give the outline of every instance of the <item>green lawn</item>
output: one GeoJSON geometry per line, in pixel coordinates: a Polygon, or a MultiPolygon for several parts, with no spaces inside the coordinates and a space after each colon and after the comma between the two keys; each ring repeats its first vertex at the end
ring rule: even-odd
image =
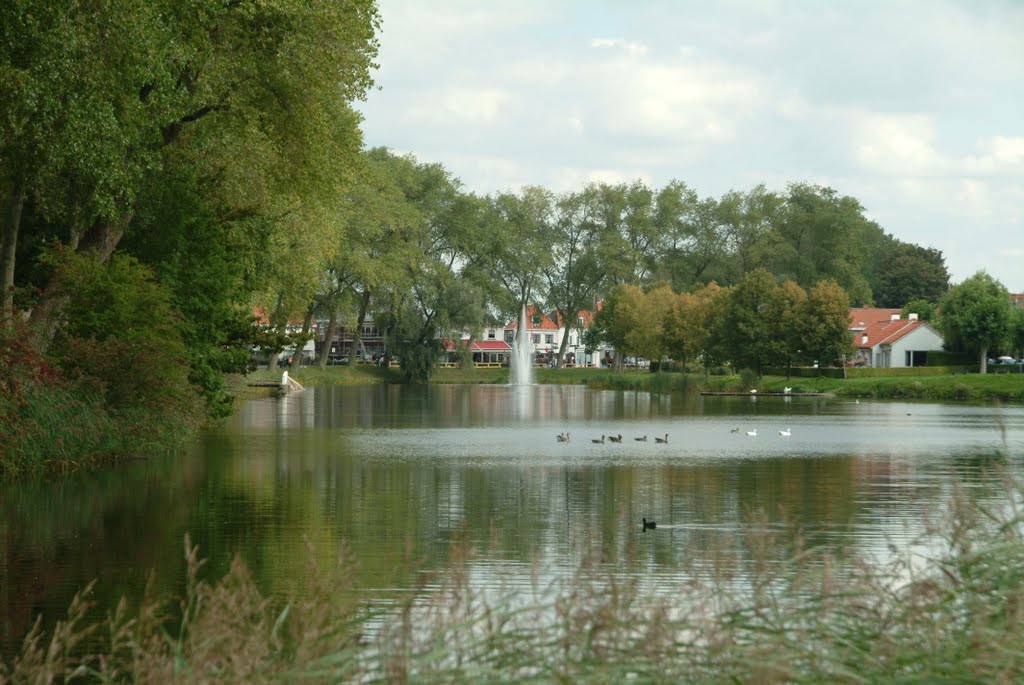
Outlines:
{"type": "MultiPolygon", "coordinates": [[[[791,387],[793,392],[816,392],[833,393],[841,396],[892,399],[960,400],[979,401],[994,400],[1024,402],[1024,374],[945,374],[930,376],[880,376],[842,379],[765,376],[752,383],[738,375],[685,374],[672,372],[652,373],[646,370],[630,369],[617,372],[606,369],[584,368],[550,369],[536,369],[535,380],[542,384],[577,384],[606,389],[639,389],[657,392],[745,392],[755,387],[761,392],[782,392],[785,387],[791,387]]],[[[349,385],[402,382],[398,368],[382,369],[371,366],[332,366],[322,370],[317,367],[304,367],[292,376],[304,385],[349,385]]],[[[503,368],[457,369],[442,368],[436,371],[430,382],[445,384],[499,384],[508,382],[508,370],[503,368]]],[[[243,381],[236,381],[235,386],[243,396],[254,392],[245,386],[245,382],[280,379],[280,372],[271,373],[264,370],[252,373],[243,381]]]]}

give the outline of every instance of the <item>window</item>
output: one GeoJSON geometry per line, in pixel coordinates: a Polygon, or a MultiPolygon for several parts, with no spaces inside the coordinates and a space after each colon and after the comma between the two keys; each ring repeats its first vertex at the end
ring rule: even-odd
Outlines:
{"type": "Polygon", "coordinates": [[[548,334],[545,334],[545,343],[551,345],[554,341],[554,335],[550,333],[546,333],[548,334]]]}
{"type": "Polygon", "coordinates": [[[487,334],[487,338],[490,340],[494,340],[496,336],[495,335],[495,330],[493,329],[488,329],[487,334]]]}
{"type": "Polygon", "coordinates": [[[540,334],[538,333],[533,333],[531,337],[532,339],[532,343],[536,345],[536,344],[540,344],[540,334]]]}
{"type": "Polygon", "coordinates": [[[511,330],[505,330],[505,342],[511,345],[513,343],[515,335],[515,331],[511,330]]]}
{"type": "Polygon", "coordinates": [[[584,324],[583,318],[582,316],[578,316],[576,322],[577,320],[577,327],[581,329],[583,328],[584,324]]]}

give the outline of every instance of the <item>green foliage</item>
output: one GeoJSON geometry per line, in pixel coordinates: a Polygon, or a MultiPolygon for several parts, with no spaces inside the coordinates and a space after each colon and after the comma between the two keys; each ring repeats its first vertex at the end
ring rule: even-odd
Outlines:
{"type": "Polygon", "coordinates": [[[850,303],[846,292],[834,281],[822,281],[813,287],[808,294],[803,317],[803,325],[801,337],[805,351],[822,366],[829,366],[841,363],[842,358],[853,353],[854,349],[849,329],[850,303]]]}
{"type": "Polygon", "coordinates": [[[910,314],[916,314],[920,320],[934,322],[937,317],[937,306],[932,302],[925,299],[914,299],[907,302],[901,310],[901,318],[908,318],[910,314]]]}
{"type": "Polygon", "coordinates": [[[936,302],[949,290],[949,276],[941,251],[897,241],[882,259],[878,275],[874,284],[874,297],[877,306],[888,308],[918,306],[920,302],[936,302]]]}
{"type": "Polygon", "coordinates": [[[117,255],[105,265],[91,257],[58,250],[51,257],[63,287],[65,320],[56,340],[55,353],[64,372],[79,383],[95,387],[109,407],[116,413],[139,410],[188,423],[194,420],[195,392],[188,381],[187,350],[183,342],[181,318],[172,305],[169,290],[155,281],[151,272],[129,256],[117,255]]]}
{"type": "Polygon", "coordinates": [[[1006,342],[1011,332],[1011,306],[1008,292],[1003,285],[984,272],[979,272],[952,288],[943,298],[939,307],[941,314],[937,323],[946,337],[947,347],[953,350],[968,350],[978,354],[983,373],[985,369],[989,349],[997,349],[1006,342]]]}

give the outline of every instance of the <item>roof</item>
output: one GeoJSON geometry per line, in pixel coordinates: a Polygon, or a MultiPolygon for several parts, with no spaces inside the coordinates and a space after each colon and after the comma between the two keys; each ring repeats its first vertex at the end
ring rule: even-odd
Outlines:
{"type": "Polygon", "coordinates": [[[851,330],[860,330],[871,324],[883,321],[890,321],[895,314],[898,317],[901,313],[901,309],[895,308],[851,308],[850,311],[851,330]]]}
{"type": "Polygon", "coordinates": [[[890,345],[900,339],[923,326],[931,329],[927,322],[919,320],[899,319],[877,321],[870,323],[862,330],[854,331],[854,344],[859,349],[873,348],[879,345],[890,345]],[[867,335],[867,343],[863,342],[863,337],[867,335]]]}
{"type": "MultiPolygon", "coordinates": [[[[531,305],[527,307],[526,314],[528,325],[525,327],[529,330],[558,330],[559,326],[546,314],[535,306],[531,305]],[[541,318],[540,325],[532,325],[532,318],[536,315],[540,315],[541,318]]],[[[505,325],[504,329],[518,329],[518,318],[505,325]]]]}

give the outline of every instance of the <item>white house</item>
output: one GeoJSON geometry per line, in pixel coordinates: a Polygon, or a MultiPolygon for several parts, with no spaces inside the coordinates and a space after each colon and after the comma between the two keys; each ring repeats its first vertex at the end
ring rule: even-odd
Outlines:
{"type": "Polygon", "coordinates": [[[853,308],[851,312],[851,330],[857,354],[854,361],[876,368],[905,368],[926,365],[927,351],[942,351],[944,339],[942,335],[928,323],[918,319],[917,315],[912,313],[906,318],[901,318],[900,309],[869,309],[853,308]]]}

